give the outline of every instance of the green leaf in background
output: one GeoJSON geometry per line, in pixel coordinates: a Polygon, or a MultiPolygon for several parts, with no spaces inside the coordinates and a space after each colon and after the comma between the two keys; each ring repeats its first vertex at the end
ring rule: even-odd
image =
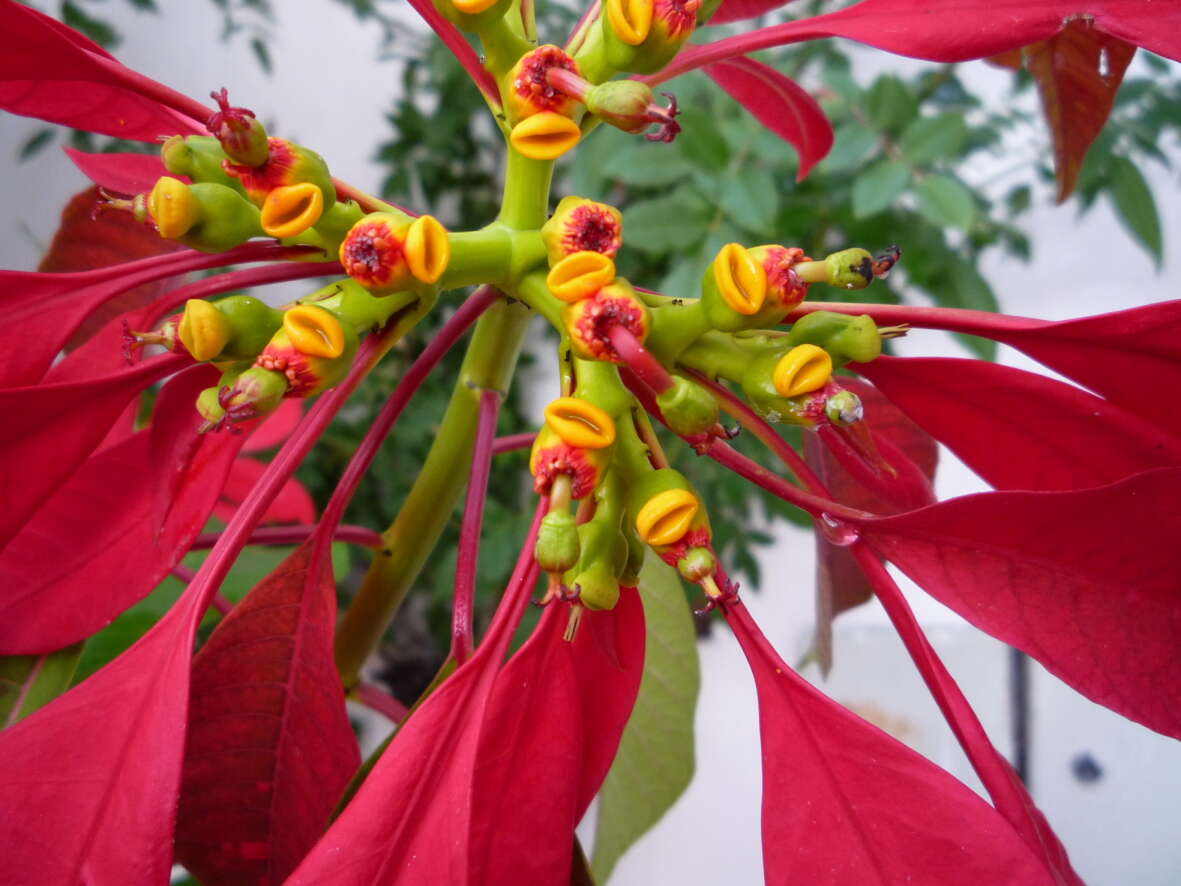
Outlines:
{"type": "Polygon", "coordinates": [[[852,202],[854,214],[857,218],[863,218],[884,210],[891,206],[905,189],[910,180],[910,167],[898,160],[882,159],[856,178],[852,190],[852,202]]]}
{"type": "Polygon", "coordinates": [[[851,170],[859,166],[862,161],[878,144],[880,136],[856,122],[848,122],[838,127],[835,132],[833,147],[818,169],[825,174],[838,173],[851,170]]]}
{"type": "Polygon", "coordinates": [[[724,182],[721,197],[721,209],[729,219],[760,240],[774,239],[773,225],[779,206],[779,186],[774,176],[768,169],[757,166],[743,166],[724,182]]]}
{"type": "Polygon", "coordinates": [[[1142,174],[1134,163],[1122,156],[1114,156],[1111,161],[1112,183],[1110,191],[1118,216],[1137,241],[1148,251],[1159,269],[1163,258],[1161,228],[1154,197],[1142,174]]]}
{"type": "Polygon", "coordinates": [[[918,114],[918,103],[915,94],[900,78],[894,75],[881,75],[871,88],[865,104],[871,121],[875,127],[900,133],[918,114]]]}
{"type": "Polygon", "coordinates": [[[38,130],[21,145],[18,152],[18,161],[23,161],[33,156],[49,144],[52,140],[55,134],[53,128],[44,128],[38,130]]]}
{"type": "Polygon", "coordinates": [[[899,145],[905,160],[916,166],[922,166],[937,160],[949,159],[958,157],[967,141],[969,132],[962,113],[946,112],[935,116],[919,118],[912,122],[901,135],[899,145]]]}
{"type": "Polygon", "coordinates": [[[82,33],[106,49],[113,49],[119,44],[119,35],[109,23],[90,16],[75,3],[68,0],[62,5],[61,18],[66,25],[82,33]]]}
{"type": "Polygon", "coordinates": [[[660,252],[673,249],[683,250],[700,240],[708,220],[708,206],[682,190],[671,195],[637,202],[624,212],[624,229],[627,246],[650,252],[660,252]]]}
{"type": "Polygon", "coordinates": [[[268,74],[272,74],[272,63],[269,50],[266,44],[260,38],[253,38],[250,42],[250,46],[262,70],[268,74]]]}
{"type": "Polygon", "coordinates": [[[666,145],[651,143],[634,137],[631,142],[612,152],[605,161],[601,171],[604,176],[629,185],[654,186],[663,186],[686,180],[692,171],[692,166],[684,159],[674,152],[669,151],[666,145]]]}
{"type": "Polygon", "coordinates": [[[930,223],[943,227],[949,227],[965,230],[971,226],[977,215],[977,206],[971,193],[965,186],[955,179],[944,175],[930,175],[920,181],[914,190],[918,201],[918,210],[930,223]]]}
{"type": "Polygon", "coordinates": [[[33,655],[0,657],[0,729],[10,726],[32,713],[58,696],[69,687],[82,651],[83,643],[77,643],[64,649],[41,655],[33,655]]]}
{"type": "Polygon", "coordinates": [[[729,162],[730,151],[726,140],[719,131],[715,121],[703,111],[695,108],[688,108],[680,114],[678,119],[683,129],[676,140],[684,157],[696,166],[716,172],[724,170],[729,162]]]}
{"type": "Polygon", "coordinates": [[[600,792],[591,867],[598,883],[605,883],[622,854],[665,814],[689,784],[694,770],[694,720],[700,681],[696,633],[678,573],[651,555],[641,573],[640,590],[647,620],[645,666],[636,705],[625,730],[616,758],[600,792]]]}

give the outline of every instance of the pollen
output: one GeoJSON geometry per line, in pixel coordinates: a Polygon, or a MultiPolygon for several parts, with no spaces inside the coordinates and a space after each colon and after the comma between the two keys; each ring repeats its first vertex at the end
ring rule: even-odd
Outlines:
{"type": "Polygon", "coordinates": [[[410,281],[411,275],[405,251],[404,236],[409,226],[392,216],[380,214],[362,219],[349,231],[341,245],[339,256],[346,273],[363,286],[376,294],[384,294],[396,291],[410,281]]]}
{"type": "Polygon", "coordinates": [[[566,232],[562,239],[563,246],[571,253],[586,251],[595,252],[614,258],[622,245],[622,226],[620,218],[612,208],[597,203],[586,203],[573,210],[566,224],[566,232]]]}

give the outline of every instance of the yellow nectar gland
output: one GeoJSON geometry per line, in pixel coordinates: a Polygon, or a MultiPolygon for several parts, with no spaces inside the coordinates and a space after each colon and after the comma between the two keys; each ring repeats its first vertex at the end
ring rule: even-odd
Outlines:
{"type": "Polygon", "coordinates": [[[461,13],[469,15],[475,15],[485,11],[495,4],[498,0],[450,0],[452,7],[461,13]]]}
{"type": "Polygon", "coordinates": [[[406,262],[412,275],[421,282],[431,284],[439,280],[448,267],[451,256],[451,249],[447,231],[441,223],[431,215],[424,215],[412,222],[406,234],[403,249],[406,262]]]}
{"type": "Polygon", "coordinates": [[[563,302],[572,303],[591,295],[614,280],[616,275],[616,268],[611,258],[599,252],[591,251],[580,251],[567,256],[556,263],[547,275],[547,284],[552,294],[563,302]]]}
{"type": "Polygon", "coordinates": [[[319,221],[324,209],[324,194],[318,186],[309,182],[297,184],[277,187],[268,194],[261,209],[261,225],[266,234],[280,239],[294,237],[302,233],[319,221]]]}
{"type": "Polygon", "coordinates": [[[337,358],[344,352],[346,343],[344,331],[338,318],[328,310],[317,306],[307,305],[298,305],[285,312],[283,318],[283,326],[293,347],[304,355],[327,358],[337,358]]]}
{"type": "Polygon", "coordinates": [[[583,399],[575,397],[563,397],[552,401],[545,409],[546,424],[568,445],[585,449],[602,449],[612,445],[615,439],[615,425],[611,416],[599,407],[583,399]]]}
{"type": "Polygon", "coordinates": [[[721,248],[713,264],[714,279],[720,294],[728,306],[738,313],[747,316],[757,313],[764,303],[767,287],[766,271],[750,252],[738,243],[730,243],[721,248]]]}
{"type": "Polygon", "coordinates": [[[647,38],[651,29],[655,8],[654,0],[608,0],[607,5],[608,20],[616,36],[623,42],[632,46],[638,46],[647,38]]]}
{"type": "Polygon", "coordinates": [[[554,112],[541,112],[526,118],[514,126],[510,134],[510,140],[515,148],[523,155],[531,159],[544,160],[555,159],[570,150],[579,142],[581,135],[580,127],[570,118],[554,112]]]}
{"type": "Polygon", "coordinates": [[[812,344],[801,344],[791,349],[777,362],[772,374],[773,386],[782,397],[794,397],[821,389],[826,385],[832,376],[833,368],[832,358],[824,349],[812,344]]]}
{"type": "Polygon", "coordinates": [[[657,494],[647,501],[637,515],[635,520],[636,530],[641,539],[649,545],[662,546],[673,544],[680,540],[688,531],[700,507],[700,503],[693,493],[683,489],[669,489],[657,494]]]}
{"type": "Polygon", "coordinates": [[[175,239],[185,234],[200,220],[201,212],[199,203],[186,184],[176,179],[162,176],[157,182],[148,197],[147,202],[148,211],[161,237],[168,239],[175,239]]]}
{"type": "Polygon", "coordinates": [[[190,355],[199,362],[205,362],[213,359],[221,353],[231,336],[231,329],[228,319],[218,308],[209,302],[201,299],[189,299],[186,304],[178,329],[179,338],[190,355]]]}

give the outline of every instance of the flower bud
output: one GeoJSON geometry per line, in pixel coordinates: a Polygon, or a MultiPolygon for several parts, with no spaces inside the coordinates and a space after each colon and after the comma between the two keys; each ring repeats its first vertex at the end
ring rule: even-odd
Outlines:
{"type": "Polygon", "coordinates": [[[833,362],[826,350],[811,344],[802,344],[789,349],[776,363],[772,373],[772,384],[781,397],[790,398],[813,392],[824,387],[832,377],[833,362]]]}
{"type": "Polygon", "coordinates": [[[578,594],[579,601],[590,610],[611,610],[617,605],[620,595],[620,586],[618,578],[609,564],[602,560],[595,560],[585,569],[577,574],[569,584],[578,594]]]}
{"type": "Polygon", "coordinates": [[[577,144],[581,137],[581,131],[578,125],[570,118],[554,112],[543,111],[525,118],[515,125],[510,133],[510,140],[514,148],[525,157],[538,160],[551,160],[563,155],[577,144]]]}
{"type": "Polygon", "coordinates": [[[816,311],[803,316],[792,325],[787,341],[793,345],[807,343],[819,345],[832,355],[837,365],[842,365],[847,362],[870,362],[881,354],[881,336],[873,319],[868,315],[852,316],[826,311],[816,311]]]}
{"type": "Polygon", "coordinates": [[[671,102],[667,108],[657,105],[650,86],[638,80],[612,80],[600,84],[588,90],[584,101],[589,111],[607,123],[623,131],[633,134],[642,133],[654,124],[660,128],[644,137],[651,141],[672,142],[682,129],[675,119],[679,113],[675,97],[668,93],[662,93],[671,102]]]}
{"type": "Polygon", "coordinates": [[[599,252],[583,251],[566,256],[552,267],[547,277],[547,285],[553,295],[560,300],[569,303],[575,302],[591,295],[612,282],[617,274],[613,260],[599,252]]]}
{"type": "Polygon", "coordinates": [[[851,290],[865,288],[873,279],[873,259],[869,252],[860,248],[851,248],[826,256],[825,263],[828,283],[832,286],[851,290]]]}
{"type": "Polygon", "coordinates": [[[703,277],[701,302],[708,321],[716,330],[731,331],[757,327],[759,313],[767,296],[767,275],[761,262],[748,250],[736,242],[724,245],[703,277]]]}
{"type": "Polygon", "coordinates": [[[709,576],[713,575],[717,567],[717,560],[712,550],[705,546],[696,546],[688,549],[676,562],[676,567],[680,575],[686,580],[693,583],[697,583],[709,576]]]}
{"type": "Polygon", "coordinates": [[[562,397],[551,402],[545,409],[546,424],[566,443],[575,447],[587,449],[605,449],[615,442],[615,423],[609,414],[589,401],[578,397],[562,397]]]}
{"type": "Polygon", "coordinates": [[[268,414],[276,409],[289,390],[288,380],[284,373],[256,365],[239,374],[232,386],[222,387],[219,392],[218,401],[228,421],[242,421],[268,414]]]}
{"type": "Polygon", "coordinates": [[[123,325],[122,342],[123,354],[128,363],[133,362],[133,354],[136,349],[149,345],[157,345],[171,352],[184,351],[184,347],[180,340],[178,332],[182,314],[175,314],[164,321],[157,330],[148,332],[131,330],[126,320],[123,325]]]}
{"type": "Polygon", "coordinates": [[[341,244],[339,256],[347,274],[375,295],[385,295],[409,288],[415,281],[430,284],[436,282],[445,270],[450,260],[450,246],[445,229],[430,215],[412,220],[392,213],[372,213],[364,217],[351,228],[341,244]]]}
{"type": "Polygon", "coordinates": [[[201,299],[188,299],[178,329],[179,338],[191,356],[199,362],[206,362],[214,359],[221,353],[231,334],[229,320],[211,303],[201,299]]]}
{"type": "Polygon", "coordinates": [[[555,265],[567,256],[586,251],[600,253],[613,260],[622,245],[622,215],[619,210],[609,205],[574,196],[567,196],[560,201],[553,215],[541,229],[542,238],[547,250],[550,264],[555,265]]]}
{"type": "Polygon", "coordinates": [[[642,344],[647,335],[651,321],[649,310],[637,296],[629,283],[618,277],[615,282],[601,289],[593,295],[568,305],[563,309],[562,317],[574,354],[584,359],[599,360],[618,363],[622,361],[607,335],[613,325],[622,325],[642,344]]]}
{"type": "Polygon", "coordinates": [[[176,135],[167,139],[161,146],[161,158],[167,170],[173,174],[187,176],[194,182],[203,182],[221,184],[245,194],[240,182],[225,172],[223,166],[226,156],[217,140],[210,136],[182,136],[176,135]]]}
{"type": "Polygon", "coordinates": [[[282,326],[272,337],[256,361],[256,366],[284,374],[288,387],[286,397],[310,396],[335,385],[344,377],[350,367],[358,345],[357,335],[350,325],[342,324],[336,316],[324,308],[310,305],[297,305],[284,313],[282,326]]]}
{"type": "Polygon", "coordinates": [[[210,183],[185,184],[174,178],[162,177],[145,200],[147,212],[162,237],[177,240],[203,252],[224,252],[262,233],[258,210],[235,190],[222,185],[210,183]]]}
{"type": "Polygon", "coordinates": [[[548,423],[541,428],[533,445],[530,460],[530,470],[534,477],[534,491],[541,495],[548,495],[555,479],[560,475],[568,476],[571,481],[570,495],[573,499],[578,500],[593,492],[610,460],[610,448],[590,449],[569,445],[548,423]]]}
{"type": "Polygon", "coordinates": [[[576,99],[555,87],[547,78],[549,68],[557,68],[578,75],[578,66],[569,55],[557,46],[545,44],[523,55],[510,70],[506,76],[503,92],[505,111],[510,122],[514,124],[530,116],[544,112],[550,112],[569,118],[580,104],[576,99]]]}
{"type": "Polygon", "coordinates": [[[260,165],[237,164],[227,160],[224,166],[226,172],[240,181],[249,199],[259,206],[263,205],[268,195],[276,188],[304,183],[315,185],[321,191],[325,209],[332,206],[336,199],[336,191],[326,163],[316,152],[284,139],[270,138],[268,142],[268,158],[260,165]]]}
{"type": "Polygon", "coordinates": [[[716,399],[700,385],[680,376],[673,375],[673,387],[656,396],[657,403],[666,422],[673,432],[683,436],[693,436],[703,433],[714,426],[718,420],[719,410],[716,399]]]}
{"type": "Polygon", "coordinates": [[[267,162],[269,154],[268,136],[265,129],[252,112],[246,108],[232,107],[229,103],[227,89],[210,94],[219,105],[219,110],[209,118],[206,128],[218,141],[231,162],[256,167],[267,162]]]}
{"type": "Polygon", "coordinates": [[[608,61],[617,69],[645,74],[654,73],[667,65],[682,47],[697,25],[697,14],[702,5],[702,0],[606,0],[606,14],[602,16],[604,44],[608,61]]]}
{"type": "Polygon", "coordinates": [[[283,321],[283,312],[275,309],[255,298],[243,295],[234,295],[211,302],[193,298],[187,302],[178,329],[180,339],[193,358],[201,361],[220,360],[254,360],[283,321]]]}
{"type": "Polygon", "coordinates": [[[540,526],[535,547],[535,557],[541,569],[547,572],[565,572],[575,566],[578,561],[580,553],[580,544],[578,532],[574,517],[567,509],[552,511],[544,517],[540,526]]]}

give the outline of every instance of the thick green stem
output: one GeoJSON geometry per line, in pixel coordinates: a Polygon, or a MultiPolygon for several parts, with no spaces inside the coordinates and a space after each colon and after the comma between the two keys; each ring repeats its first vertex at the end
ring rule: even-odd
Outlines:
{"type": "Polygon", "coordinates": [[[507,155],[506,176],[501,211],[497,220],[513,230],[538,230],[548,218],[548,202],[553,169],[553,160],[537,160],[525,157],[508,144],[507,155]]]}
{"type": "Polygon", "coordinates": [[[481,391],[487,389],[507,392],[531,314],[523,305],[506,303],[492,307],[478,323],[451,399],[439,429],[438,436],[396,520],[383,535],[383,548],[378,552],[354,600],[341,621],[336,634],[336,663],[347,690],[359,681],[360,670],[413,585],[452,514],[470,472],[471,451],[481,391]]]}

